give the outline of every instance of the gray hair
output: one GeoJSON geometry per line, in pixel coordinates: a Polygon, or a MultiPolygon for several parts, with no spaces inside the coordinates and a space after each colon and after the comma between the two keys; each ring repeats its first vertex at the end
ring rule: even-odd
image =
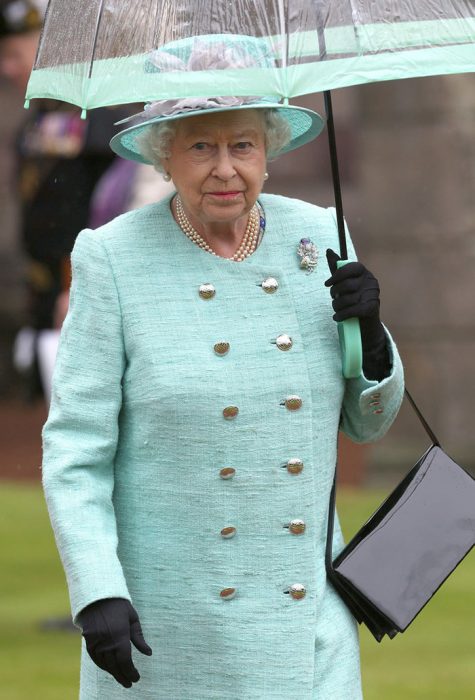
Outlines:
{"type": "MultiPolygon", "coordinates": [[[[137,142],[141,155],[153,165],[156,171],[163,174],[165,172],[161,163],[162,159],[169,157],[169,149],[178,129],[178,121],[172,120],[153,124],[137,137],[137,142]]],[[[256,110],[263,115],[266,150],[268,160],[272,160],[279,156],[281,151],[291,142],[291,131],[290,126],[285,118],[278,114],[277,110],[270,108],[256,110]]]]}

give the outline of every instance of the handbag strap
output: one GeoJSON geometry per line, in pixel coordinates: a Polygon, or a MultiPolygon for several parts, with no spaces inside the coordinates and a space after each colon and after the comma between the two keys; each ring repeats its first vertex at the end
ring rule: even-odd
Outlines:
{"type": "MultiPolygon", "coordinates": [[[[333,570],[333,562],[332,549],[334,528],[335,512],[336,491],[337,473],[337,465],[335,465],[335,473],[329,503],[329,509],[327,527],[327,533],[325,557],[326,570],[328,572],[333,570]]],[[[416,414],[433,445],[440,447],[440,443],[438,439],[407,389],[405,389],[405,395],[416,414]]]]}
{"type": "Polygon", "coordinates": [[[412,407],[433,444],[434,445],[440,447],[440,443],[438,439],[419,409],[411,395],[407,389],[405,389],[405,395],[412,407]]]}

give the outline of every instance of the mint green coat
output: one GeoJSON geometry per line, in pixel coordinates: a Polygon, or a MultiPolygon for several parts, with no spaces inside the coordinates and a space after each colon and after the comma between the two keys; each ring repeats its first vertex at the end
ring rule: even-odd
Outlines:
{"type": "MultiPolygon", "coordinates": [[[[396,349],[388,335],[393,365],[391,376],[380,383],[363,378],[344,381],[327,279],[326,247],[338,248],[333,211],[278,196],[261,195],[268,225],[259,249],[241,264],[210,255],[185,238],[170,214],[169,200],[124,215],[98,230],[81,232],[74,248],[71,302],[61,339],[50,414],[44,430],[44,486],[52,524],[68,580],[73,616],[96,599],[119,596],[130,599],[140,615],[145,637],[155,653],[149,658],[133,651],[142,679],[128,691],[93,664],[83,649],[80,698],[88,700],[358,700],[361,696],[357,631],[352,618],[326,579],[324,564],[325,530],[339,428],[357,442],[377,441],[391,425],[403,397],[403,373],[396,349]],[[311,275],[300,269],[296,250],[301,237],[312,238],[321,255],[311,275]],[[292,337],[292,349],[283,350],[274,342],[281,333],[292,337]],[[284,402],[291,394],[301,397],[301,409],[289,411],[284,402]],[[216,295],[204,300],[198,291],[205,282],[214,285],[216,295]],[[278,281],[278,290],[267,294],[261,283],[271,276],[278,281]],[[306,595],[298,600],[288,592],[293,583],[304,585],[306,595]],[[285,467],[293,457],[303,461],[303,470],[294,474],[285,467]],[[304,520],[304,532],[294,534],[288,524],[295,519],[304,520]],[[218,342],[229,342],[229,353],[220,356],[213,348],[218,342]],[[226,420],[222,410],[233,405],[240,410],[234,418],[226,420]],[[223,479],[222,468],[234,468],[234,477],[223,479]],[[235,588],[235,597],[222,598],[222,590],[235,588]],[[236,528],[231,538],[220,533],[227,527],[236,528]]],[[[334,551],[342,546],[341,531],[337,528],[334,551]]]]}

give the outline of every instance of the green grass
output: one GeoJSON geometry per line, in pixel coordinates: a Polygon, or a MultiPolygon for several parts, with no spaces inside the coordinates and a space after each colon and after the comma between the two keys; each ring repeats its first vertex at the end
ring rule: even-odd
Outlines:
{"type": "MultiPolygon", "coordinates": [[[[475,559],[472,552],[460,565],[405,633],[399,635],[393,640],[386,639],[379,645],[365,629],[361,630],[361,648],[364,694],[365,700],[473,700],[475,695],[475,559]]],[[[354,534],[385,496],[384,492],[344,491],[339,498],[339,509],[344,533],[347,538],[354,534]]]]}
{"type": "MultiPolygon", "coordinates": [[[[33,485],[1,484],[0,489],[0,680],[0,697],[5,700],[76,700],[78,695],[79,635],[63,632],[45,632],[40,630],[40,621],[53,617],[66,617],[69,613],[64,578],[56,551],[40,489],[33,485]]],[[[475,557],[469,556],[462,564],[406,633],[378,645],[370,635],[362,631],[362,658],[365,700],[472,700],[475,696],[475,557]]],[[[382,499],[382,492],[343,491],[338,501],[344,530],[347,536],[354,533],[382,499]]]]}
{"type": "Polygon", "coordinates": [[[2,630],[0,636],[0,697],[5,700],[78,700],[78,686],[80,634],[64,632],[43,632],[40,628],[41,621],[54,617],[64,618],[69,615],[69,607],[63,572],[57,554],[40,488],[33,485],[9,485],[1,484],[0,490],[0,617],[2,630]]]}

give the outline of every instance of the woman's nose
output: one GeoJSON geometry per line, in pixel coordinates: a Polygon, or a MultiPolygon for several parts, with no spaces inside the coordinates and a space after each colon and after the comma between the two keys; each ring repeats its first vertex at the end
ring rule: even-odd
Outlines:
{"type": "Polygon", "coordinates": [[[215,162],[213,175],[214,175],[222,180],[230,180],[234,176],[236,172],[231,155],[227,147],[225,148],[220,148],[216,156],[216,162],[215,162]]]}

